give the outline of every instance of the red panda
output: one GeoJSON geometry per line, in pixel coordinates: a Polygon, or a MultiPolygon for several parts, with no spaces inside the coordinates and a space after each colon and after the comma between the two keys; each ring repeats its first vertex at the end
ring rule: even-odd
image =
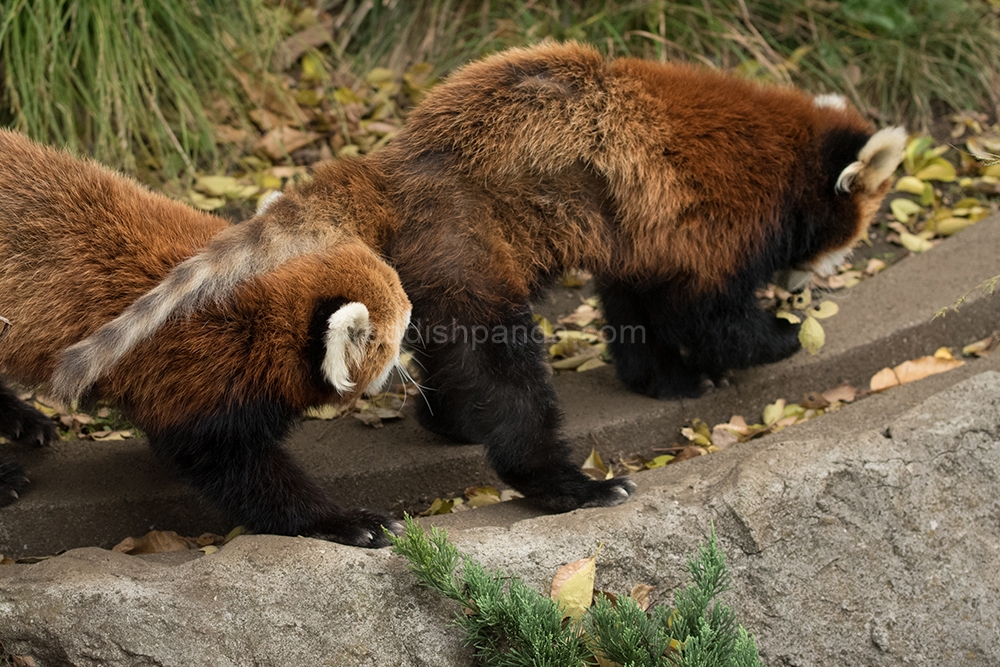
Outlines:
{"type": "Polygon", "coordinates": [[[608,61],[590,47],[569,43],[510,50],[463,67],[429,93],[390,145],[360,160],[342,160],[318,170],[312,183],[291,189],[247,226],[228,230],[103,330],[104,335],[68,349],[57,377],[59,391],[71,397],[113,367],[118,358],[174,314],[194,313],[202,303],[228,299],[234,286],[299,254],[353,237],[382,253],[396,270],[413,304],[416,330],[428,333],[411,342],[424,369],[427,405],[419,407],[423,425],[457,440],[481,442],[499,478],[553,510],[623,502],[635,488],[629,480],[590,481],[570,462],[555,394],[544,364],[543,342],[528,305],[568,268],[580,267],[594,273],[610,328],[619,334],[609,341],[619,378],[633,390],[659,397],[694,395],[727,370],[776,361],[798,350],[797,327],[758,310],[753,292],[777,270],[830,272],[865,234],[900,159],[907,134],[900,127],[877,131],[839,98],[761,85],[718,72],[627,58],[608,61]]]}
{"type": "MultiPolygon", "coordinates": [[[[96,382],[89,397],[114,402],[146,434],[153,449],[232,519],[257,532],[315,536],[353,545],[374,547],[388,544],[382,527],[398,530],[397,522],[369,511],[337,507],[279,446],[303,409],[325,403],[351,401],[365,390],[378,390],[398,360],[399,346],[409,319],[410,304],[395,273],[368,246],[347,239],[320,252],[298,255],[273,270],[234,285],[231,298],[170,322],[121,358],[120,362],[96,382]]],[[[11,323],[0,343],[0,374],[28,386],[46,385],[64,349],[95,333],[187,259],[232,225],[159,195],[106,168],[36,144],[19,134],[0,130],[0,312],[11,323]]],[[[57,437],[51,420],[19,400],[9,387],[0,383],[0,435],[20,443],[46,444],[57,437]]],[[[0,505],[14,500],[26,481],[19,465],[7,458],[0,466],[0,505]]]]}

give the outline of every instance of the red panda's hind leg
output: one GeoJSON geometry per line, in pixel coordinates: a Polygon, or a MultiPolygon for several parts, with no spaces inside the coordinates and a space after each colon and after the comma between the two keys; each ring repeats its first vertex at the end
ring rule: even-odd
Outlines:
{"type": "Polygon", "coordinates": [[[389,545],[383,527],[395,533],[401,532],[402,524],[385,516],[364,510],[338,507],[291,459],[280,444],[297,420],[297,416],[290,410],[272,402],[257,401],[212,415],[199,415],[183,425],[157,432],[147,432],[151,446],[156,453],[176,466],[184,477],[204,496],[219,507],[229,519],[256,533],[309,536],[354,546],[376,548],[389,545]]]}
{"type": "Polygon", "coordinates": [[[634,483],[624,478],[597,481],[584,474],[571,459],[571,449],[560,432],[562,419],[555,391],[544,363],[543,336],[532,320],[530,310],[526,308],[489,327],[482,325],[449,327],[449,341],[426,346],[417,357],[424,368],[422,378],[429,404],[418,403],[418,418],[429,429],[460,441],[483,443],[489,464],[503,481],[550,511],[566,511],[585,506],[611,506],[626,501],[635,489],[634,483]]]}

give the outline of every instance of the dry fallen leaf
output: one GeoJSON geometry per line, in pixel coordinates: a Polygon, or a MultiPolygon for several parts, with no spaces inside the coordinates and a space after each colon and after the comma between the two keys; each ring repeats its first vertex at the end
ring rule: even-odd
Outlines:
{"type": "Polygon", "coordinates": [[[314,132],[302,131],[284,125],[271,130],[257,142],[255,150],[265,152],[272,160],[277,160],[293,152],[310,144],[319,139],[321,135],[314,132]]]}
{"type": "Polygon", "coordinates": [[[825,332],[822,326],[814,316],[808,316],[803,323],[799,331],[798,338],[804,349],[808,351],[811,355],[816,355],[825,343],[825,332]]]}
{"type": "Polygon", "coordinates": [[[560,605],[564,616],[578,621],[592,604],[596,571],[596,555],[564,565],[557,570],[552,582],[550,594],[551,599],[560,605]]]}
{"type": "Polygon", "coordinates": [[[950,351],[945,354],[939,349],[940,356],[926,356],[904,362],[893,368],[884,368],[873,376],[870,381],[870,389],[874,392],[909,383],[962,366],[966,362],[952,358],[950,351]]]}
{"type": "Polygon", "coordinates": [[[139,538],[127,537],[114,547],[111,551],[132,555],[164,553],[188,549],[188,542],[174,531],[158,531],[154,530],[139,538]]]}
{"type": "Polygon", "coordinates": [[[1000,331],[997,331],[983,339],[962,347],[962,354],[965,356],[973,356],[980,357],[988,355],[1000,345],[1000,331]]]}
{"type": "Polygon", "coordinates": [[[592,451],[585,461],[582,466],[583,471],[595,479],[609,479],[613,478],[613,472],[603,461],[596,449],[592,447],[592,451]]]}
{"type": "Polygon", "coordinates": [[[830,403],[842,402],[847,403],[853,402],[857,396],[857,389],[846,383],[834,388],[822,392],[822,397],[830,403]]]}
{"type": "Polygon", "coordinates": [[[868,386],[872,392],[877,392],[900,385],[899,379],[896,375],[892,368],[886,367],[881,370],[872,377],[868,386]]]}
{"type": "Polygon", "coordinates": [[[656,588],[647,584],[637,584],[632,589],[629,595],[643,611],[646,611],[649,607],[651,603],[651,594],[656,588]]]}
{"type": "Polygon", "coordinates": [[[931,356],[927,356],[904,362],[893,369],[901,384],[905,384],[919,380],[932,375],[944,372],[963,365],[965,362],[959,360],[942,358],[931,356]]]}

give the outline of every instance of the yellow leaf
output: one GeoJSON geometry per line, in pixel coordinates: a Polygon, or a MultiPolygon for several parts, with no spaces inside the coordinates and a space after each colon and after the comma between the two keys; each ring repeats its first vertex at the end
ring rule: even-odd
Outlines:
{"type": "Polygon", "coordinates": [[[909,233],[900,233],[900,242],[905,248],[911,252],[918,253],[924,252],[930,249],[932,245],[928,240],[909,233]]]}
{"type": "Polygon", "coordinates": [[[609,479],[613,477],[613,473],[603,461],[596,449],[592,447],[592,451],[585,461],[582,467],[597,470],[605,474],[606,478],[609,479]]]}
{"type": "Polygon", "coordinates": [[[774,403],[766,406],[763,412],[763,420],[765,425],[769,426],[777,422],[783,415],[786,403],[786,399],[779,399],[774,403]]]}
{"type": "Polygon", "coordinates": [[[817,319],[825,319],[836,315],[839,311],[839,305],[835,302],[827,300],[822,302],[816,307],[809,312],[811,316],[817,319]]]}
{"type": "Polygon", "coordinates": [[[645,465],[645,469],[653,469],[667,465],[671,461],[676,457],[673,455],[661,455],[656,457],[655,457],[645,465]]]}
{"type": "Polygon", "coordinates": [[[598,357],[593,358],[589,359],[580,365],[576,368],[577,372],[583,372],[591,370],[597,368],[602,367],[608,365],[598,357]]]}
{"type": "Polygon", "coordinates": [[[187,193],[187,198],[195,208],[206,211],[210,211],[218,209],[225,205],[226,201],[224,198],[207,197],[196,191],[192,190],[187,193]]]}
{"type": "Polygon", "coordinates": [[[501,502],[501,495],[497,489],[491,486],[483,487],[471,487],[466,489],[464,495],[468,500],[467,504],[469,508],[474,508],[494,504],[501,502]]]}
{"type": "Polygon", "coordinates": [[[797,310],[803,310],[811,304],[812,298],[811,290],[806,290],[792,296],[792,301],[791,306],[797,310]]]}
{"type": "MultiPolygon", "coordinates": [[[[580,354],[569,357],[564,359],[560,359],[552,362],[552,368],[560,370],[565,370],[576,369],[588,361],[597,358],[600,354],[601,350],[596,346],[592,346],[585,350],[580,354]]],[[[560,345],[556,345],[551,348],[556,349],[560,345]]]]}
{"type": "Polygon", "coordinates": [[[945,159],[939,157],[932,160],[924,167],[914,174],[916,178],[923,180],[930,180],[946,182],[952,182],[956,180],[956,172],[954,166],[945,159]]]}
{"type": "Polygon", "coordinates": [[[909,222],[911,216],[913,216],[923,211],[923,208],[915,202],[906,198],[896,198],[890,204],[890,208],[896,219],[905,224],[909,222]]]}
{"type": "Polygon", "coordinates": [[[552,582],[550,595],[552,599],[560,605],[564,616],[576,620],[580,619],[591,605],[593,596],[596,571],[596,554],[588,558],[581,559],[563,566],[558,569],[552,582]]]}
{"type": "Polygon", "coordinates": [[[801,322],[801,318],[794,314],[788,311],[778,311],[774,314],[777,318],[786,320],[793,324],[797,324],[801,322]]]}
{"type": "Polygon", "coordinates": [[[895,190],[901,192],[905,192],[916,195],[920,195],[923,193],[925,183],[921,180],[913,176],[903,176],[895,184],[895,190]]]}
{"type": "Polygon", "coordinates": [[[805,320],[800,328],[798,338],[804,349],[814,356],[825,345],[825,332],[822,326],[815,317],[809,316],[805,320]]]}
{"type": "Polygon", "coordinates": [[[382,67],[375,67],[365,77],[367,83],[371,85],[376,86],[392,82],[394,77],[394,72],[390,69],[382,67]]]}
{"type": "Polygon", "coordinates": [[[955,358],[951,351],[949,347],[942,346],[935,351],[933,355],[935,358],[949,360],[955,360],[955,358]]]}
{"type": "Polygon", "coordinates": [[[196,179],[194,187],[199,191],[211,197],[225,197],[231,192],[240,190],[244,187],[238,182],[236,178],[229,176],[203,176],[196,179]]]}
{"type": "Polygon", "coordinates": [[[547,318],[539,314],[534,314],[533,319],[546,338],[550,338],[554,337],[553,329],[551,324],[547,318]]]}
{"type": "Polygon", "coordinates": [[[977,220],[970,218],[951,217],[937,222],[935,226],[936,233],[941,236],[949,236],[958,232],[974,224],[977,220]]]}
{"type": "Polygon", "coordinates": [[[711,440],[700,433],[689,427],[685,427],[681,429],[681,433],[689,440],[701,446],[708,446],[712,444],[711,440]]]}

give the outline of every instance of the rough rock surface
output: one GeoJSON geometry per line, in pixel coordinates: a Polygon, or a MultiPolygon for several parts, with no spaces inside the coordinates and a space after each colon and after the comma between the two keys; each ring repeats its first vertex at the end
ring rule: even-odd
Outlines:
{"type": "MultiPolygon", "coordinates": [[[[947,374],[893,390],[782,433],[678,465],[638,475],[639,494],[624,506],[519,520],[518,506],[493,506],[445,519],[454,542],[492,567],[500,566],[542,589],[560,564],[591,554],[600,542],[598,587],[623,591],[640,582],[654,584],[662,597],[682,581],[683,560],[714,523],[735,575],[735,590],[728,598],[745,626],[756,635],[766,662],[774,666],[867,665],[1000,665],[1000,372],[988,369],[953,385],[947,374]],[[461,527],[475,517],[479,527],[461,527]]],[[[471,656],[447,621],[456,609],[414,585],[402,560],[387,551],[369,552],[303,538],[240,537],[217,553],[193,559],[140,559],[95,549],[79,549],[35,565],[0,565],[0,640],[10,654],[32,656],[38,665],[469,665],[471,656]]]]}

